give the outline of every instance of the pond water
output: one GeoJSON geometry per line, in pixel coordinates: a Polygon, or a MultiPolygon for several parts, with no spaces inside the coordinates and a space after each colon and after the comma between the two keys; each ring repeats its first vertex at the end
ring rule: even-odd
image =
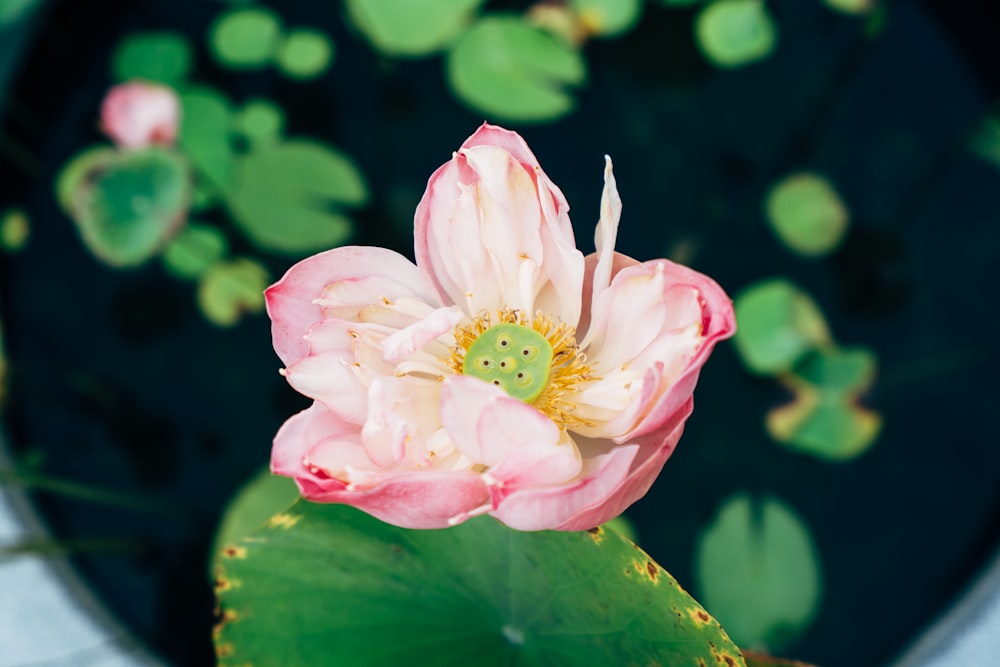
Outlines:
{"type": "MultiPolygon", "coordinates": [[[[879,358],[879,374],[866,402],[881,412],[885,426],[877,443],[863,457],[837,465],[790,452],[771,441],[762,426],[764,412],[787,398],[778,384],[747,375],[729,344],[719,350],[701,375],[695,410],[681,444],[648,496],[629,510],[642,546],[688,588],[694,588],[693,544],[720,504],[737,491],[776,495],[795,508],[811,527],[822,557],[826,592],[816,622],[786,653],[821,664],[879,665],[897,653],[951,600],[997,546],[1000,523],[1000,450],[995,445],[998,312],[993,304],[1000,271],[996,197],[1000,171],[964,149],[964,141],[1000,91],[1000,75],[981,66],[999,47],[984,41],[974,11],[962,17],[914,2],[892,2],[884,34],[867,40],[851,20],[800,0],[769,2],[784,29],[775,58],[734,73],[714,70],[700,59],[690,34],[691,13],[649,7],[639,28],[622,39],[588,45],[590,77],[575,114],[550,125],[517,126],[569,201],[580,245],[588,251],[599,200],[604,153],[612,155],[624,204],[619,250],[641,259],[673,255],[717,279],[732,295],[762,277],[789,276],[820,303],[838,342],[869,346],[879,358]],[[820,171],[835,181],[853,216],[849,238],[835,254],[819,261],[799,258],[777,244],[761,216],[762,197],[774,180],[802,168],[820,171]]],[[[36,499],[58,536],[77,541],[76,565],[120,619],[176,665],[211,665],[212,598],[206,575],[212,532],[228,497],[267,462],[271,437],[284,418],[307,404],[278,377],[266,317],[250,317],[231,330],[212,327],[198,313],[190,285],[171,279],[156,262],[127,272],[106,268],[88,254],[52,196],[52,182],[62,163],[82,147],[100,141],[95,114],[109,79],[107,64],[113,45],[133,29],[177,29],[201,45],[195,77],[224,88],[236,100],[263,95],[283,102],[291,132],[322,137],[354,157],[373,189],[372,204],[358,216],[354,242],[392,247],[411,256],[411,215],[429,175],[483,119],[454,102],[442,78],[440,58],[399,62],[378,55],[343,23],[337,3],[284,2],[277,9],[290,22],[329,28],[338,52],[331,73],[309,84],[294,84],[270,71],[236,74],[215,67],[204,48],[205,29],[223,3],[150,1],[51,2],[9,94],[2,127],[27,153],[3,155],[2,204],[23,204],[32,224],[25,251],[3,258],[0,308],[11,369],[5,422],[18,455],[53,476],[144,497],[149,503],[100,504],[41,492],[36,499]]],[[[291,263],[286,257],[265,258],[274,277],[291,263]]]]}

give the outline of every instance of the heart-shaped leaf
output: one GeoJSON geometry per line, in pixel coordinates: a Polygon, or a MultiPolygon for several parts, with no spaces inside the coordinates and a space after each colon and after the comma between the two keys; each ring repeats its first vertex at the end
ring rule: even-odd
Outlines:
{"type": "Polygon", "coordinates": [[[177,153],[159,148],[151,148],[138,151],[116,151],[112,149],[98,149],[83,153],[66,165],[57,182],[58,196],[65,209],[77,224],[82,239],[91,252],[109,265],[121,267],[138,265],[155,255],[184,221],[191,198],[192,186],[188,162],[177,153]]]}
{"type": "Polygon", "coordinates": [[[744,666],[743,657],[714,620],[641,550],[612,530],[597,529],[587,532],[519,532],[483,516],[445,530],[404,530],[382,522],[351,507],[300,502],[240,543],[224,546],[216,583],[222,621],[214,636],[220,665],[279,664],[288,667],[323,665],[379,667],[413,663],[429,667],[449,665],[540,665],[700,664],[744,666]]]}
{"type": "Polygon", "coordinates": [[[726,625],[727,630],[734,640],[745,646],[764,646],[775,649],[785,645],[810,625],[818,609],[822,593],[822,577],[818,552],[807,527],[791,508],[775,498],[764,498],[760,506],[754,507],[749,496],[742,493],[728,500],[719,511],[714,521],[703,533],[697,546],[696,569],[698,588],[706,604],[726,625]]]}
{"type": "Polygon", "coordinates": [[[263,291],[269,283],[269,276],[265,268],[256,262],[246,258],[238,258],[232,261],[216,263],[201,275],[197,296],[199,305],[207,319],[218,326],[227,327],[236,325],[245,313],[258,313],[264,309],[263,291]]]}
{"type": "Polygon", "coordinates": [[[265,145],[238,160],[233,189],[227,194],[227,201],[236,221],[254,243],[267,250],[296,255],[327,248],[342,244],[352,232],[351,220],[342,212],[343,208],[362,206],[367,200],[367,190],[361,174],[348,157],[326,146],[301,140],[265,145]]]}

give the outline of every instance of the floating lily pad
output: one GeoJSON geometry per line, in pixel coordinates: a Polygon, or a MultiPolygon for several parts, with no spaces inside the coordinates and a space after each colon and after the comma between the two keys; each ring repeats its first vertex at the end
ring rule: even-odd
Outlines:
{"type": "Polygon", "coordinates": [[[209,182],[200,184],[208,191],[224,189],[230,182],[234,158],[230,134],[233,123],[233,116],[228,100],[216,89],[205,87],[189,88],[181,93],[182,119],[179,142],[197,169],[201,178],[209,182]]]}
{"type": "Polygon", "coordinates": [[[434,667],[449,665],[648,665],[745,664],[738,650],[711,617],[677,585],[676,581],[639,549],[614,531],[599,529],[589,532],[517,532],[486,516],[443,530],[404,530],[382,522],[349,506],[299,502],[238,544],[224,545],[216,583],[222,621],[215,638],[217,652],[226,664],[280,664],[286,667],[323,665],[385,667],[411,663],[417,655],[419,664],[434,667]]]}
{"type": "Polygon", "coordinates": [[[570,4],[577,14],[581,23],[589,34],[605,37],[618,36],[632,29],[639,20],[642,9],[642,0],[570,0],[570,4]]]}
{"type": "Polygon", "coordinates": [[[743,290],[735,299],[735,310],[738,327],[734,340],[738,353],[748,369],[757,374],[772,375],[790,370],[793,364],[811,350],[831,344],[831,338],[823,314],[809,296],[787,280],[776,278],[757,283],[743,290]]]}
{"type": "Polygon", "coordinates": [[[181,155],[165,150],[153,148],[139,151],[118,152],[111,149],[88,151],[67,164],[57,184],[60,202],[76,223],[84,243],[92,253],[109,265],[121,267],[138,265],[155,255],[184,221],[191,196],[191,178],[188,163],[181,155]]]}
{"type": "Polygon", "coordinates": [[[271,145],[254,151],[240,159],[232,190],[226,196],[236,221],[254,243],[265,249],[292,255],[299,255],[342,244],[352,233],[352,223],[342,209],[361,206],[367,201],[367,190],[361,174],[347,156],[324,145],[299,140],[271,145]]]}
{"type": "Polygon", "coordinates": [[[23,249],[27,242],[30,234],[30,225],[28,217],[24,210],[16,207],[5,210],[0,217],[0,248],[5,252],[14,253],[23,249]]]}
{"type": "Polygon", "coordinates": [[[818,175],[809,173],[797,173],[785,178],[773,186],[766,199],[765,210],[773,230],[788,247],[802,255],[815,256],[827,254],[840,244],[848,225],[848,210],[829,181],[818,175]]]}
{"type": "Polygon", "coordinates": [[[447,63],[448,77],[452,87],[459,97],[478,110],[499,117],[523,122],[552,120],[568,113],[574,107],[574,100],[566,91],[567,87],[582,84],[586,77],[585,63],[580,54],[565,42],[512,16],[494,16],[482,19],[463,35],[448,54],[447,63]]]}
{"type": "Polygon", "coordinates": [[[733,640],[744,646],[764,646],[773,650],[786,645],[809,627],[817,613],[822,595],[822,575],[818,551],[807,526],[789,506],[774,498],[767,497],[759,504],[753,503],[748,495],[742,494],[730,499],[721,507],[713,522],[702,534],[698,542],[695,563],[698,588],[707,607],[716,614],[733,640]]]}
{"type": "Polygon", "coordinates": [[[216,263],[201,276],[197,297],[200,308],[207,319],[218,326],[226,327],[236,325],[244,314],[262,312],[264,308],[263,292],[270,280],[266,269],[256,262],[246,258],[238,258],[232,261],[216,263]]]}
{"type": "Polygon", "coordinates": [[[833,461],[841,461],[853,458],[867,450],[876,440],[881,429],[881,418],[878,413],[859,405],[858,399],[872,384],[875,374],[876,363],[874,355],[868,350],[861,348],[848,349],[834,349],[815,352],[805,357],[784,380],[796,398],[787,405],[771,410],[766,417],[767,430],[774,439],[797,451],[833,461]]]}
{"type": "Polygon", "coordinates": [[[213,226],[189,222],[184,228],[165,248],[162,259],[167,269],[175,276],[182,279],[194,279],[202,275],[225,256],[228,249],[228,242],[220,230],[213,226]]]}
{"type": "Polygon", "coordinates": [[[764,0],[715,0],[704,7],[696,18],[695,27],[696,40],[705,57],[719,67],[726,68],[740,67],[765,58],[774,50],[777,39],[777,29],[765,5],[764,0]]]}
{"type": "Polygon", "coordinates": [[[192,51],[188,40],[180,34],[169,32],[142,32],[130,35],[121,42],[112,58],[112,70],[116,79],[123,81],[135,78],[161,82],[176,87],[185,80],[190,72],[192,64],[192,51]]]}
{"type": "Polygon", "coordinates": [[[234,119],[234,128],[240,132],[253,144],[257,146],[276,142],[280,139],[285,123],[284,111],[274,102],[263,99],[256,99],[248,102],[234,119]]]}
{"type": "Polygon", "coordinates": [[[281,24],[279,18],[273,11],[258,7],[231,10],[220,15],[210,30],[209,42],[212,52],[220,63],[233,68],[242,69],[259,67],[268,64],[281,39],[281,24]]]}
{"type": "Polygon", "coordinates": [[[374,2],[367,0],[347,0],[347,10],[352,21],[379,50],[394,55],[422,56],[446,48],[471,21],[484,0],[381,0],[374,2]]]}
{"type": "Polygon", "coordinates": [[[318,31],[301,29],[290,32],[275,55],[276,63],[285,75],[295,79],[305,80],[317,77],[329,68],[334,56],[334,48],[333,43],[327,35],[318,31]]]}

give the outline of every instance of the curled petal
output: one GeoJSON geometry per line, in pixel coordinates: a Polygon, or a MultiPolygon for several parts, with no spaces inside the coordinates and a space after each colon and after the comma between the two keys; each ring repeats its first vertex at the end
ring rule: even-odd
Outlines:
{"type": "Polygon", "coordinates": [[[416,266],[400,254],[380,248],[348,246],[325,251],[297,263],[276,283],[265,291],[267,311],[272,321],[272,334],[275,350],[285,365],[291,365],[310,353],[304,337],[314,324],[329,316],[360,321],[359,312],[370,305],[403,297],[413,298],[435,305],[437,300],[423,288],[422,278],[416,266]],[[332,285],[337,285],[333,296],[327,288],[332,285]],[[332,308],[339,308],[339,312],[323,312],[332,308]]]}

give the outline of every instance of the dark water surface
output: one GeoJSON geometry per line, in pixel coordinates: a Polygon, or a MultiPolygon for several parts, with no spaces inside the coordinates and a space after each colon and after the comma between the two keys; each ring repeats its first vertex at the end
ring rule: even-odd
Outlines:
{"type": "MultiPolygon", "coordinates": [[[[930,8],[915,2],[892,2],[886,32],[877,40],[865,39],[857,21],[835,15],[816,2],[785,0],[769,3],[782,29],[779,51],[762,64],[729,74],[704,65],[691,42],[690,13],[648,5],[642,26],[623,39],[589,45],[590,82],[574,115],[554,125],[519,127],[550,176],[567,194],[581,247],[591,250],[605,152],[613,157],[624,206],[618,249],[639,259],[678,255],[734,293],[757,279],[786,274],[815,296],[842,345],[869,345],[879,356],[880,374],[869,401],[886,419],[882,437],[868,455],[838,466],[791,453],[770,441],[761,426],[765,411],[786,398],[775,384],[747,377],[727,344],[705,368],[687,433],[654,489],[630,511],[644,548],[691,589],[693,542],[722,500],[739,490],[777,495],[795,508],[813,528],[823,559],[826,594],[815,626],[787,653],[825,665],[875,666],[889,659],[947,604],[995,548],[1000,526],[1000,459],[996,411],[1000,311],[995,306],[1000,273],[999,172],[961,147],[998,92],[997,72],[982,64],[1000,49],[981,38],[991,11],[930,8]],[[852,233],[840,251],[825,260],[801,260],[782,248],[766,229],[760,205],[769,183],[800,167],[819,171],[835,182],[852,212],[852,233]]],[[[203,47],[206,27],[223,2],[69,2],[50,6],[13,89],[2,127],[38,160],[3,164],[2,204],[24,203],[33,224],[29,248],[2,264],[2,321],[12,368],[7,425],[20,454],[39,458],[45,473],[164,500],[177,512],[159,513],[38,495],[39,502],[57,534],[77,538],[128,538],[129,551],[78,556],[80,570],[121,619],[177,665],[211,665],[212,599],[205,575],[210,537],[223,505],[239,484],[267,463],[271,437],[283,419],[306,404],[277,376],[266,317],[251,318],[232,330],[214,329],[196,311],[193,286],[170,279],[156,263],[127,273],[104,268],[87,253],[51,195],[58,166],[83,146],[101,141],[95,125],[111,48],[128,30],[174,28],[188,33],[199,47],[196,79],[221,86],[236,102],[263,95],[285,104],[291,133],[319,136],[354,156],[373,188],[373,205],[359,216],[356,242],[389,246],[410,255],[412,213],[429,175],[483,119],[455,104],[444,84],[441,58],[402,62],[381,58],[343,25],[339,3],[285,2],[278,9],[289,25],[332,26],[338,54],[332,70],[317,82],[293,85],[271,70],[236,75],[216,68],[203,47]]],[[[277,277],[291,262],[271,257],[270,268],[277,277]]],[[[232,234],[234,253],[257,254],[232,234]]]]}

